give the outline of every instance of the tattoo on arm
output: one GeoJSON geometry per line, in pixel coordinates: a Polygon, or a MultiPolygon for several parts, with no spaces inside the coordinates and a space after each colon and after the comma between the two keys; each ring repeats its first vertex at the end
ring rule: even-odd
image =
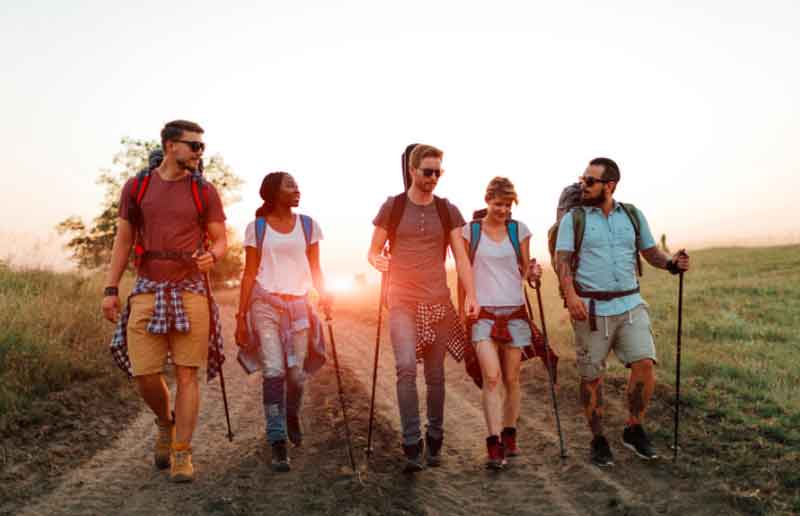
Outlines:
{"type": "Polygon", "coordinates": [[[562,286],[562,288],[566,288],[567,285],[571,285],[573,281],[572,260],[573,252],[567,251],[556,251],[556,267],[558,276],[562,286]]]}
{"type": "Polygon", "coordinates": [[[641,251],[642,255],[649,264],[656,268],[662,269],[666,269],[667,263],[669,260],[671,258],[661,251],[658,247],[655,246],[641,251]]]}

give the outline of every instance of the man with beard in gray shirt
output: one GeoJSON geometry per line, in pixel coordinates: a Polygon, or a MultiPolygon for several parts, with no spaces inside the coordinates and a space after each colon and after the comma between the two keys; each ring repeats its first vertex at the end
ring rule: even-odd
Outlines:
{"type": "Polygon", "coordinates": [[[427,456],[428,466],[439,466],[441,461],[445,388],[444,381],[444,358],[447,350],[458,360],[462,359],[465,340],[463,328],[453,307],[444,264],[447,246],[451,246],[459,277],[466,290],[465,311],[468,317],[475,318],[478,313],[471,267],[461,234],[465,222],[459,210],[445,199],[434,196],[433,192],[443,171],[442,164],[443,152],[432,146],[420,144],[415,147],[409,158],[411,185],[407,192],[388,198],[373,221],[374,230],[368,255],[369,262],[379,271],[388,273],[388,300],[390,333],[396,361],[398,402],[402,427],[406,471],[413,472],[423,470],[423,455],[427,456]],[[427,391],[427,430],[424,442],[421,435],[416,379],[418,359],[424,362],[427,391]],[[385,257],[381,252],[388,239],[391,254],[385,257]]]}

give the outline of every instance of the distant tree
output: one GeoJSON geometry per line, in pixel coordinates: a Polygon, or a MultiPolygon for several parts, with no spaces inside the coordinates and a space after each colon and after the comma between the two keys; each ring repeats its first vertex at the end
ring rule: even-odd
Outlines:
{"type": "Polygon", "coordinates": [[[662,233],[660,240],[660,246],[662,251],[668,254],[670,254],[670,252],[666,242],[666,234],[662,233]]]}
{"type": "MultiPolygon", "coordinates": [[[[105,189],[100,212],[88,226],[79,216],[71,216],[55,226],[59,234],[72,236],[65,247],[71,252],[73,260],[81,270],[92,270],[106,266],[110,261],[110,255],[116,233],[120,193],[126,182],[147,166],[149,153],[161,145],[155,140],[138,140],[123,137],[121,143],[124,149],[114,156],[112,169],[102,169],[96,182],[105,189]]],[[[224,161],[220,155],[213,155],[206,161],[203,175],[218,191],[224,207],[240,200],[239,191],[243,182],[224,161]]],[[[216,282],[239,276],[243,266],[243,246],[229,227],[228,231],[229,251],[213,270],[212,277],[216,282]]]]}

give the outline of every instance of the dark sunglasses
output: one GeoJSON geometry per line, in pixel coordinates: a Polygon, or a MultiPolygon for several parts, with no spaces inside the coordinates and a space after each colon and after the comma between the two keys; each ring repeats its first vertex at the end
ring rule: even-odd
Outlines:
{"type": "Polygon", "coordinates": [[[173,140],[180,143],[187,144],[190,148],[192,152],[197,152],[205,150],[205,146],[204,142],[193,141],[177,140],[173,140]]]}
{"type": "Polygon", "coordinates": [[[423,168],[424,169],[420,169],[420,170],[424,176],[429,178],[430,177],[434,176],[438,179],[441,175],[442,174],[442,170],[441,169],[437,169],[423,168]]]}
{"type": "Polygon", "coordinates": [[[588,187],[592,187],[596,183],[601,183],[606,184],[612,181],[604,179],[600,179],[590,176],[582,176],[578,179],[588,187]]]}

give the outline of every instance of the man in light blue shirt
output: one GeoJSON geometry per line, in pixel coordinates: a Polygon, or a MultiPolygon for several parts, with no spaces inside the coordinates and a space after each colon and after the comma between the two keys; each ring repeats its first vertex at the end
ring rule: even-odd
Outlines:
{"type": "Polygon", "coordinates": [[[575,337],[577,363],[581,379],[581,401],[593,436],[591,458],[598,466],[613,465],[613,456],[602,429],[603,405],[602,376],[609,353],[613,350],[618,359],[631,369],[627,392],[629,414],[622,439],[623,444],[644,459],[654,459],[657,455],[642,426],[645,410],[655,387],[654,367],[656,355],[647,307],[640,294],[637,273],[642,274],[639,253],[654,267],[667,270],[674,274],[689,270],[689,258],[683,249],[670,258],[657,247],[644,214],[632,205],[616,202],[612,196],[620,179],[619,167],[607,157],[592,160],[581,178],[582,206],[573,209],[561,219],[556,244],[556,266],[567,307],[571,316],[575,337]]]}

